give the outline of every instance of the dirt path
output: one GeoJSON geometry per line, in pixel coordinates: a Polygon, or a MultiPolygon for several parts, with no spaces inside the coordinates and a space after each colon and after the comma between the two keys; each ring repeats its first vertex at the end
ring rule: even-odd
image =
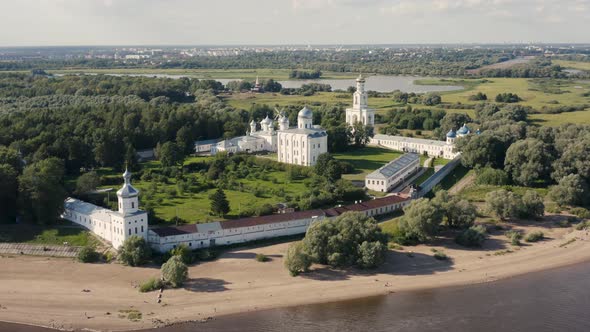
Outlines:
{"type": "Polygon", "coordinates": [[[476,178],[476,174],[469,174],[463,178],[452,187],[448,190],[449,194],[453,195],[457,194],[463,190],[465,188],[473,184],[476,178]]]}

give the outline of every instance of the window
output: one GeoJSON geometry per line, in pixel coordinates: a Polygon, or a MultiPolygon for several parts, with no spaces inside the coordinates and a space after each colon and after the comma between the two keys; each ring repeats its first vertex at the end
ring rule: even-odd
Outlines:
{"type": "Polygon", "coordinates": [[[135,228],[135,234],[139,233],[138,232],[138,230],[136,226],[135,228]]]}
{"type": "Polygon", "coordinates": [[[131,229],[128,230],[129,235],[131,235],[131,229]]]}
{"type": "Polygon", "coordinates": [[[134,202],[131,202],[131,207],[134,208],[135,208],[135,206],[134,202]]]}
{"type": "Polygon", "coordinates": [[[144,227],[142,224],[141,228],[141,232],[144,232],[144,227]]]}

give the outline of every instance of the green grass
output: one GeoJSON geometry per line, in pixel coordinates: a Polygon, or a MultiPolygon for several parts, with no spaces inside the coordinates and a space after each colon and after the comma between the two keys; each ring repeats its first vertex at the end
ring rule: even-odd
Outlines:
{"type": "Polygon", "coordinates": [[[444,178],[437,186],[444,190],[448,190],[466,176],[474,171],[464,167],[465,166],[459,165],[444,178]]]}
{"type": "Polygon", "coordinates": [[[352,174],[345,174],[343,177],[350,180],[364,180],[365,176],[370,173],[403,154],[404,153],[376,147],[364,147],[364,148],[352,150],[344,153],[339,153],[333,154],[334,158],[351,163],[356,168],[356,173],[352,174]]]}
{"type": "Polygon", "coordinates": [[[547,126],[557,126],[568,123],[582,124],[583,123],[590,123],[590,109],[587,109],[583,111],[570,112],[566,113],[554,114],[533,114],[529,116],[532,122],[540,125],[547,126]]]}
{"type": "Polygon", "coordinates": [[[20,225],[0,225],[0,242],[13,242],[48,245],[61,245],[66,242],[73,246],[84,246],[93,245],[97,243],[96,239],[92,237],[88,231],[76,227],[48,226],[20,225]]]}
{"type": "Polygon", "coordinates": [[[434,168],[428,168],[421,176],[416,179],[414,183],[420,185],[424,182],[430,177],[434,174],[434,168]]]}
{"type": "Polygon", "coordinates": [[[552,63],[567,68],[582,70],[590,70],[590,62],[573,61],[561,60],[552,60],[552,63]]]}
{"type": "Polygon", "coordinates": [[[392,237],[398,234],[399,233],[398,229],[398,225],[400,218],[399,216],[379,223],[379,227],[381,228],[382,232],[392,237]]]}

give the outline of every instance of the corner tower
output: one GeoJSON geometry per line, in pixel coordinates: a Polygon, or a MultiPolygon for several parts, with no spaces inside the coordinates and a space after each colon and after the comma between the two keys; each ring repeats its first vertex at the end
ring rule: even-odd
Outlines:
{"type": "Polygon", "coordinates": [[[123,215],[129,215],[135,213],[139,210],[138,203],[138,199],[139,191],[131,185],[131,173],[126,169],[123,175],[124,181],[124,186],[117,191],[119,213],[123,215]]]}

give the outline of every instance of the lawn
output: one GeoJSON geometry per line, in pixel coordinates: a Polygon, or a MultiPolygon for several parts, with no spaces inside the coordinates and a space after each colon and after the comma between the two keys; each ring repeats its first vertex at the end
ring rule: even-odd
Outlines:
{"type": "Polygon", "coordinates": [[[333,154],[334,158],[343,161],[351,163],[357,171],[353,174],[345,174],[343,177],[350,180],[364,180],[365,176],[370,173],[403,154],[402,152],[394,151],[376,147],[364,147],[364,148],[352,150],[344,153],[337,153],[333,154]]]}
{"type": "MultiPolygon", "coordinates": [[[[273,194],[282,189],[286,195],[293,197],[298,195],[305,191],[304,179],[288,180],[285,171],[260,170],[257,166],[252,169],[260,172],[260,177],[249,177],[238,179],[239,187],[224,190],[230,205],[230,211],[224,218],[210,214],[210,203],[209,196],[217,189],[213,188],[202,188],[179,191],[176,178],[168,177],[166,183],[151,181],[144,181],[134,176],[132,180],[134,186],[140,190],[140,205],[151,204],[157,217],[171,223],[175,222],[178,217],[181,221],[191,223],[202,223],[237,218],[242,211],[259,207],[267,203],[274,205],[280,202],[284,202],[284,197],[273,194]],[[257,196],[246,189],[257,188],[260,192],[257,196]]],[[[107,179],[120,178],[120,173],[107,168],[97,170],[99,174],[107,179]]],[[[185,173],[185,177],[193,177],[198,184],[205,181],[207,174],[198,172],[185,173]]],[[[214,157],[190,157],[185,160],[185,166],[209,160],[214,157]]],[[[152,161],[141,164],[143,169],[160,169],[160,161],[152,161]]],[[[114,188],[110,194],[111,203],[116,197],[115,192],[119,185],[105,185],[100,188],[114,188]]]]}
{"type": "Polygon", "coordinates": [[[582,70],[590,70],[590,62],[573,61],[561,60],[552,60],[552,63],[567,68],[582,70]]]}
{"type": "Polygon", "coordinates": [[[83,246],[95,244],[98,241],[92,237],[89,232],[81,228],[75,226],[53,225],[41,227],[42,226],[19,224],[14,224],[10,225],[0,225],[0,242],[16,242],[34,244],[57,245],[62,245],[65,241],[74,246],[83,246]]]}

